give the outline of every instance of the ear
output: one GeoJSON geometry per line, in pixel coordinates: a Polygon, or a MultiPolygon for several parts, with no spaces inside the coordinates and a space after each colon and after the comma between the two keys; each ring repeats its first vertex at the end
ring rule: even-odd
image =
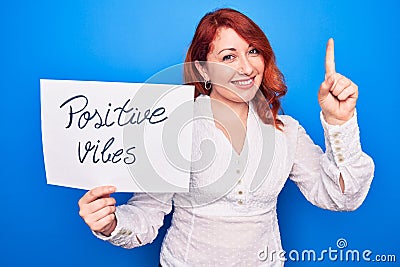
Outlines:
{"type": "Polygon", "coordinates": [[[208,78],[207,72],[205,66],[203,66],[197,59],[195,62],[195,66],[198,71],[204,79],[205,81],[209,81],[209,76],[208,78]]]}

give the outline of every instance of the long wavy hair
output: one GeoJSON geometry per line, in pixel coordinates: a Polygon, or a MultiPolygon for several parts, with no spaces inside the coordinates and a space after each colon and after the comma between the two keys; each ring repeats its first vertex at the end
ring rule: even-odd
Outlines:
{"type": "Polygon", "coordinates": [[[211,49],[211,45],[217,34],[219,28],[230,28],[234,30],[246,41],[259,51],[260,55],[262,55],[264,60],[265,68],[261,85],[253,100],[256,111],[261,120],[267,124],[272,124],[278,129],[282,130],[284,124],[276,117],[281,107],[280,98],[286,94],[287,90],[283,75],[277,67],[274,53],[270,44],[266,36],[259,26],[249,18],[243,14],[233,9],[227,8],[223,8],[206,14],[199,22],[190,46],[186,55],[185,63],[191,63],[184,66],[184,77],[186,84],[190,84],[195,86],[195,97],[201,94],[209,95],[211,90],[203,89],[202,76],[192,62],[199,61],[207,61],[207,56],[211,49]]]}

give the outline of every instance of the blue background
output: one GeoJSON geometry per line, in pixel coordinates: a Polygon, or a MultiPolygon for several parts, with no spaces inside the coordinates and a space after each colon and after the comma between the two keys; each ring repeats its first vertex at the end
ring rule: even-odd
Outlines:
{"type": "MultiPolygon", "coordinates": [[[[278,209],[283,245],[286,251],[309,249],[320,251],[331,247],[335,250],[337,238],[346,238],[349,249],[370,250],[375,254],[397,254],[397,265],[400,260],[399,187],[398,155],[399,145],[398,131],[399,97],[399,5],[394,1],[148,1],[112,1],[108,0],[86,1],[0,1],[0,30],[1,146],[0,156],[2,189],[0,214],[1,248],[0,266],[157,266],[160,246],[171,216],[168,216],[159,236],[153,244],[132,250],[126,250],[96,239],[78,215],[77,201],[85,191],[46,185],[41,143],[39,84],[39,78],[140,82],[166,67],[182,62],[198,21],[207,12],[219,7],[233,7],[248,15],[265,30],[276,53],[279,66],[286,78],[289,91],[283,102],[285,112],[298,119],[317,143],[323,146],[323,135],[319,120],[319,108],[317,100],[317,91],[324,76],[324,57],[326,40],[331,36],[335,37],[337,71],[346,75],[359,85],[360,95],[358,105],[359,122],[363,149],[374,158],[376,166],[375,178],[366,201],[357,211],[349,213],[330,212],[315,207],[307,202],[293,183],[288,182],[280,196],[278,209]]],[[[345,262],[326,262],[320,263],[290,263],[286,266],[343,266],[345,262]]],[[[118,203],[128,200],[129,194],[117,194],[118,203]]],[[[368,266],[364,263],[346,263],[350,266],[368,266]]],[[[395,266],[395,263],[378,264],[371,263],[367,265],[395,266]]]]}

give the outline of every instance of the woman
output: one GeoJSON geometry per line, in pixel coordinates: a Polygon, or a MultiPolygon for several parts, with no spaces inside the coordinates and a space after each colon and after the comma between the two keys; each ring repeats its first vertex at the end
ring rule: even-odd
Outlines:
{"type": "Polygon", "coordinates": [[[372,180],[374,167],[372,159],[361,151],[355,107],[359,89],[352,81],[335,71],[333,40],[329,40],[327,45],[325,78],[320,87],[318,97],[321,108],[321,120],[324,130],[326,145],[325,154],[315,145],[298,122],[289,116],[279,115],[280,99],[286,92],[283,77],[276,65],[274,55],[267,38],[258,26],[246,16],[232,9],[221,9],[205,15],[199,23],[186,57],[185,76],[187,82],[195,85],[196,93],[195,110],[196,116],[208,118],[194,121],[194,130],[190,192],[182,194],[153,194],[137,193],[124,205],[115,207],[115,200],[109,195],[116,190],[111,186],[103,186],[91,190],[79,200],[80,215],[98,237],[125,248],[133,248],[152,242],[163,223],[164,215],[170,212],[174,202],[174,213],[171,225],[162,245],[160,261],[162,266],[283,266],[283,259],[276,256],[282,250],[276,212],[277,197],[288,177],[294,181],[308,200],[315,205],[329,210],[355,210],[365,198],[372,180]],[[259,258],[259,252],[266,248],[276,252],[275,257],[259,258]],[[214,148],[211,152],[201,147],[206,139],[213,141],[214,148]],[[207,160],[207,153],[216,152],[212,161],[207,160]]]}

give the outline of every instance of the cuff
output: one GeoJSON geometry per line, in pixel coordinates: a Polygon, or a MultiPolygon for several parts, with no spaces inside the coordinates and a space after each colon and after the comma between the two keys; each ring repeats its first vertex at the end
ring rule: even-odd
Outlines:
{"type": "Polygon", "coordinates": [[[362,152],[360,143],[359,130],[357,119],[357,113],[355,110],[353,117],[343,124],[341,125],[331,125],[326,122],[321,111],[320,116],[321,121],[324,131],[325,139],[326,151],[328,155],[329,159],[334,161],[338,167],[347,165],[351,163],[360,157],[362,152]]]}

